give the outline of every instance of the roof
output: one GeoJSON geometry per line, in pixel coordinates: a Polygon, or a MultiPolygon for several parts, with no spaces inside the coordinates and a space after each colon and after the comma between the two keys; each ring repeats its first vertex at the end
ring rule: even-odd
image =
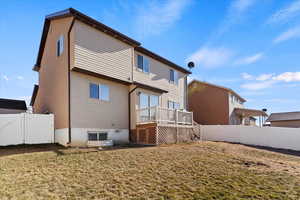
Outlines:
{"type": "Polygon", "coordinates": [[[170,61],[146,49],[142,47],[139,47],[141,43],[117,31],[86,15],[72,8],[70,8],[65,10],[53,13],[54,14],[47,15],[44,22],[44,26],[40,43],[37,60],[33,70],[37,71],[39,70],[47,37],[50,25],[50,21],[56,19],[58,19],[66,17],[73,17],[77,20],[78,20],[99,30],[113,37],[134,47],[138,47],[136,50],[146,54],[146,55],[150,56],[155,59],[159,60],[161,62],[171,66],[172,67],[182,72],[190,74],[191,72],[182,67],[177,65],[170,61]]]}
{"type": "Polygon", "coordinates": [[[283,112],[281,113],[272,113],[267,120],[267,122],[280,121],[285,121],[296,120],[300,120],[300,112],[283,112]]]}
{"type": "Polygon", "coordinates": [[[240,108],[235,108],[234,111],[236,114],[246,117],[261,116],[268,116],[267,113],[261,110],[252,109],[240,108]]]}
{"type": "Polygon", "coordinates": [[[141,83],[135,81],[132,83],[140,88],[147,89],[155,92],[162,93],[168,93],[168,91],[155,87],[151,86],[141,83]]]}
{"type": "Polygon", "coordinates": [[[194,83],[198,83],[213,87],[221,89],[234,94],[236,96],[243,102],[245,102],[247,101],[243,98],[237,93],[231,89],[226,87],[221,86],[206,82],[197,80],[194,80],[188,84],[190,85],[194,83]]]}
{"type": "Polygon", "coordinates": [[[24,100],[20,100],[6,99],[0,98],[0,107],[1,109],[5,109],[22,110],[27,110],[26,102],[24,100]]]}
{"type": "Polygon", "coordinates": [[[35,84],[34,87],[31,99],[30,104],[30,106],[33,106],[36,98],[39,87],[39,86],[35,84]]]}

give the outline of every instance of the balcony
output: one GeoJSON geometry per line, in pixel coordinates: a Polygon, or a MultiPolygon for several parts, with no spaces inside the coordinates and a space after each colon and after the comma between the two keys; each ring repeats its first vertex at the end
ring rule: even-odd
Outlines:
{"type": "Polygon", "coordinates": [[[166,108],[155,106],[152,107],[139,109],[137,111],[137,124],[140,124],[155,123],[159,125],[175,125],[192,126],[193,124],[193,114],[194,113],[181,110],[178,110],[166,108]]]}

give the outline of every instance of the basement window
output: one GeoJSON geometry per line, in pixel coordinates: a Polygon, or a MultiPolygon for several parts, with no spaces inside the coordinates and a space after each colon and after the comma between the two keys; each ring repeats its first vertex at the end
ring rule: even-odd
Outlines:
{"type": "Polygon", "coordinates": [[[106,132],[89,132],[88,135],[88,141],[104,141],[108,139],[108,133],[106,132]]]}

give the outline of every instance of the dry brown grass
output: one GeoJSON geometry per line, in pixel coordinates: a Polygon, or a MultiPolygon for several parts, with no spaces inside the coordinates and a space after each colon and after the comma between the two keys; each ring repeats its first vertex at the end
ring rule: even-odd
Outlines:
{"type": "Polygon", "coordinates": [[[199,144],[174,145],[159,147],[133,148],[105,151],[74,149],[50,149],[46,151],[12,155],[0,155],[0,199],[126,199],[300,199],[300,157],[281,154],[235,144],[206,142],[199,144]]]}

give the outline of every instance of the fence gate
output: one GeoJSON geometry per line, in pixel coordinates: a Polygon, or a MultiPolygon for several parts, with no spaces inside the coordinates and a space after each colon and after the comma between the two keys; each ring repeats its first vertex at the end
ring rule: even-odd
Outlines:
{"type": "Polygon", "coordinates": [[[23,113],[19,114],[0,114],[0,146],[14,145],[23,144],[35,144],[50,143],[54,143],[54,115],[50,114],[51,115],[34,114],[23,113]]]}

